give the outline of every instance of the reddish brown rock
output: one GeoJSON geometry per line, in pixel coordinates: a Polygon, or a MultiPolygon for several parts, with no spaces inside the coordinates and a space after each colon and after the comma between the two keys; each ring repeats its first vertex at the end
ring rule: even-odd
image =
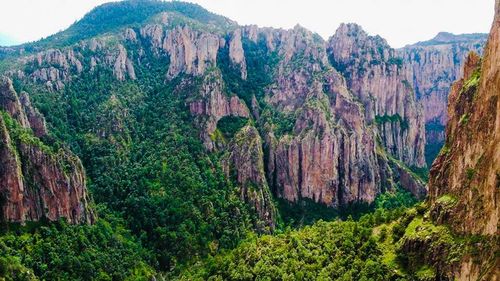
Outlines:
{"type": "Polygon", "coordinates": [[[170,64],[168,70],[167,77],[172,78],[176,76],[180,73],[199,75],[203,74],[205,70],[208,66],[215,66],[220,41],[218,36],[213,34],[196,31],[187,26],[181,27],[179,26],[168,32],[163,42],[162,48],[170,55],[170,64]]]}
{"type": "Polygon", "coordinates": [[[261,138],[256,128],[252,126],[245,126],[234,137],[228,146],[227,153],[224,160],[224,168],[229,178],[232,173],[236,176],[236,181],[240,186],[240,196],[242,200],[250,204],[264,224],[272,230],[275,228],[276,224],[277,211],[272,200],[272,196],[265,177],[262,144],[261,138]]]}
{"type": "Polygon", "coordinates": [[[64,218],[71,223],[93,223],[94,215],[88,204],[88,196],[86,192],[85,174],[80,160],[70,152],[62,149],[55,151],[41,142],[36,135],[42,136],[46,134],[46,130],[43,116],[30,105],[28,97],[24,92],[21,99],[23,105],[19,100],[9,79],[3,78],[0,88],[0,101],[9,100],[9,103],[1,102],[0,109],[7,113],[0,116],[0,194],[1,220],[11,222],[39,221],[43,218],[53,221],[64,218]],[[19,136],[22,126],[24,129],[33,128],[33,136],[30,131],[23,132],[24,136],[19,136]],[[17,131],[13,138],[9,131],[9,127],[17,131]],[[17,120],[24,120],[25,124],[22,124],[17,120]],[[12,111],[12,107],[21,111],[12,111]],[[28,116],[21,119],[18,116],[28,116]]]}
{"type": "Polygon", "coordinates": [[[383,145],[389,153],[409,166],[425,167],[424,148],[425,142],[424,119],[421,107],[416,101],[411,87],[402,72],[402,60],[396,56],[395,52],[380,36],[370,36],[363,31],[360,26],[353,24],[342,24],[330,39],[328,45],[328,51],[331,57],[334,67],[340,70],[346,78],[348,87],[356,97],[360,99],[364,106],[367,121],[376,123],[381,140],[383,145]]]}
{"type": "Polygon", "coordinates": [[[236,64],[240,69],[241,73],[241,78],[245,80],[247,77],[246,62],[243,48],[242,43],[241,31],[240,29],[236,29],[232,34],[231,38],[229,42],[229,57],[232,63],[236,64]]]}
{"type": "MultiPolygon", "coordinates": [[[[481,235],[484,242],[489,236],[492,241],[498,241],[500,205],[500,154],[500,0],[495,2],[495,16],[481,64],[477,55],[470,54],[464,66],[464,77],[453,84],[449,97],[449,104],[448,108],[449,120],[447,125],[445,146],[432,166],[429,184],[429,201],[431,205],[431,217],[436,223],[448,225],[454,232],[463,235],[481,235]],[[451,201],[447,206],[442,204],[451,201]]],[[[497,280],[500,275],[500,260],[498,256],[498,245],[493,242],[493,246],[486,249],[480,253],[483,258],[475,259],[468,255],[462,258],[459,267],[450,272],[455,280],[497,280]]]]}
{"type": "Polygon", "coordinates": [[[416,98],[423,107],[426,126],[426,142],[430,149],[436,146],[440,147],[444,142],[445,135],[444,130],[447,119],[447,102],[451,84],[460,77],[462,76],[462,67],[469,51],[474,51],[481,54],[487,37],[487,34],[469,34],[455,35],[448,33],[441,32],[434,38],[428,41],[420,42],[397,50],[398,55],[403,58],[403,71],[408,81],[412,86],[415,92],[416,98]]]}
{"type": "MultiPolygon", "coordinates": [[[[236,96],[230,96],[224,92],[224,84],[220,72],[216,71],[211,71],[205,75],[197,93],[192,93],[199,96],[199,98],[193,101],[188,102],[191,114],[197,117],[196,123],[201,130],[201,138],[203,141],[206,148],[210,151],[216,149],[216,144],[211,136],[215,131],[217,127],[217,123],[222,117],[229,116],[250,117],[250,113],[248,108],[244,102],[236,96]]],[[[190,81],[185,81],[187,84],[182,84],[176,91],[184,91],[192,86],[190,81]]]]}

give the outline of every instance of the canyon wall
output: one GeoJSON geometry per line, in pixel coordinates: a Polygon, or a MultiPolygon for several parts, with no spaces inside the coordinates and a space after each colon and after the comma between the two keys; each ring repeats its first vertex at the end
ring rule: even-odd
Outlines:
{"type": "Polygon", "coordinates": [[[69,223],[92,223],[94,219],[93,212],[89,206],[84,169],[79,159],[69,151],[62,148],[57,150],[44,144],[40,139],[47,135],[47,131],[44,118],[30,103],[28,94],[23,92],[20,97],[14,89],[10,79],[2,77],[0,83],[0,208],[0,220],[6,222],[15,222],[38,221],[44,219],[54,221],[64,217],[69,223]]]}
{"type": "Polygon", "coordinates": [[[431,205],[430,215],[434,222],[447,225],[456,233],[463,235],[474,235],[486,239],[493,239],[493,248],[485,248],[484,242],[475,245],[484,249],[480,253],[483,257],[478,261],[467,255],[462,259],[460,267],[453,273],[458,280],[498,280],[500,260],[497,255],[498,247],[497,240],[499,232],[500,191],[500,1],[497,0],[495,6],[495,16],[482,61],[477,54],[471,53],[466,60],[462,78],[454,83],[450,92],[448,110],[449,120],[447,126],[445,144],[438,157],[432,166],[429,185],[429,201],[431,205]]]}
{"type": "Polygon", "coordinates": [[[447,103],[451,85],[455,80],[462,76],[462,67],[469,52],[473,51],[481,54],[488,34],[470,34],[454,35],[449,33],[441,32],[431,40],[420,42],[397,49],[397,55],[403,59],[403,72],[408,82],[412,85],[417,99],[423,107],[425,121],[426,135],[426,161],[429,166],[444,142],[445,131],[445,127],[447,120],[447,103]]]}

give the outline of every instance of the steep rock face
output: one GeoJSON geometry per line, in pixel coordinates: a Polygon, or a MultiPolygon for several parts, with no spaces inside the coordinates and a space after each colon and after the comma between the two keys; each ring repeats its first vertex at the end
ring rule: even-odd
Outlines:
{"type": "Polygon", "coordinates": [[[273,230],[276,223],[276,210],[272,201],[272,196],[265,177],[263,157],[262,142],[261,138],[256,128],[250,125],[242,128],[234,137],[228,147],[228,152],[225,158],[225,169],[228,176],[234,175],[238,184],[240,185],[240,198],[246,202],[249,202],[254,209],[261,220],[273,230]]]}
{"type": "Polygon", "coordinates": [[[277,195],[293,203],[305,198],[334,207],[354,202],[372,202],[381,189],[380,178],[375,152],[375,144],[373,132],[366,126],[362,109],[352,98],[348,92],[344,80],[328,63],[324,42],[309,31],[297,26],[294,30],[271,33],[265,29],[263,35],[267,42],[273,42],[272,47],[282,58],[276,67],[273,86],[268,89],[265,100],[283,115],[295,117],[293,131],[277,136],[271,128],[266,137],[268,177],[277,195]]]}
{"type": "MultiPolygon", "coordinates": [[[[220,72],[216,71],[211,71],[204,76],[200,86],[197,90],[194,100],[188,102],[189,108],[192,115],[197,117],[196,122],[201,131],[201,138],[205,146],[209,151],[213,151],[217,145],[213,138],[213,134],[217,128],[217,123],[222,117],[231,116],[236,116],[248,118],[250,115],[248,108],[244,102],[236,96],[226,94],[224,90],[224,84],[220,72]]],[[[190,85],[190,81],[186,81],[187,85],[182,85],[176,90],[182,92],[190,85]]]]}
{"type": "MultiPolygon", "coordinates": [[[[471,34],[455,35],[441,32],[431,40],[407,46],[397,50],[398,55],[403,58],[403,71],[414,90],[418,101],[422,104],[424,112],[426,127],[426,142],[428,146],[427,150],[430,152],[434,151],[433,146],[440,147],[444,141],[444,131],[447,119],[447,105],[448,95],[452,82],[462,76],[462,66],[470,50],[481,54],[482,50],[487,38],[487,34],[471,34]]],[[[436,156],[430,155],[428,162],[436,156]]]]}
{"type": "Polygon", "coordinates": [[[426,123],[436,120],[440,124],[445,126],[447,118],[447,99],[451,83],[462,76],[462,66],[467,56],[468,52],[473,51],[481,54],[487,36],[483,38],[475,38],[468,41],[449,41],[437,40],[441,37],[438,35],[426,45],[424,42],[408,46],[397,50],[398,54],[403,58],[403,68],[408,81],[412,84],[418,100],[422,103],[424,109],[424,113],[426,123]]]}
{"type": "Polygon", "coordinates": [[[184,27],[177,27],[167,33],[163,43],[163,47],[168,53],[170,57],[170,63],[167,75],[169,78],[174,77],[181,73],[198,75],[203,74],[206,68],[211,65],[215,66],[220,41],[218,36],[213,34],[195,31],[185,25],[184,27]]]}
{"type": "Polygon", "coordinates": [[[244,52],[241,39],[241,31],[242,30],[238,29],[233,32],[233,33],[229,42],[229,55],[231,62],[239,67],[241,72],[241,76],[242,80],[247,78],[246,64],[244,52]]]}
{"type": "MultiPolygon", "coordinates": [[[[431,172],[429,186],[429,199],[431,206],[431,217],[435,222],[449,225],[453,231],[463,235],[480,235],[486,237],[498,237],[500,204],[500,49],[500,1],[497,0],[495,6],[495,16],[482,61],[474,53],[468,56],[464,69],[464,77],[453,84],[449,98],[447,133],[445,146],[434,163],[431,172]],[[443,205],[447,201],[451,201],[451,204],[443,205]]],[[[498,280],[500,259],[494,253],[499,249],[497,245],[482,253],[487,257],[476,262],[468,256],[463,259],[461,265],[453,274],[459,280],[498,280]]]]}
{"type": "MultiPolygon", "coordinates": [[[[112,71],[117,81],[140,79],[151,64],[150,55],[155,58],[166,78],[165,83],[174,85],[174,94],[183,96],[196,125],[200,130],[200,137],[208,151],[226,153],[232,140],[223,140],[217,126],[223,117],[252,118],[264,142],[264,163],[267,185],[277,196],[293,202],[308,199],[336,208],[354,202],[372,202],[380,192],[394,189],[399,179],[403,186],[418,196],[426,192],[424,186],[390,165],[392,158],[386,156],[386,150],[409,165],[420,166],[419,150],[424,137],[418,129],[421,117],[405,84],[399,80],[398,68],[384,61],[384,66],[373,70],[376,76],[359,76],[361,82],[347,86],[343,76],[332,65],[328,57],[334,48],[319,36],[299,26],[288,30],[250,26],[222,29],[212,26],[204,26],[177,13],[164,13],[154,17],[143,27],[126,27],[117,35],[103,36],[85,40],[56,52],[57,56],[46,58],[41,54],[41,64],[29,56],[25,62],[25,68],[13,74],[32,82],[43,83],[56,92],[79,73],[74,60],[65,55],[70,53],[82,63],[82,73],[91,72],[112,71]],[[54,77],[37,80],[31,78],[38,69],[55,69],[54,77]],[[366,91],[379,90],[386,86],[391,89],[389,94],[366,95],[366,99],[360,98],[366,91]],[[347,89],[357,84],[360,89],[353,96],[347,89]],[[379,101],[366,108],[376,96],[379,101]],[[380,79],[380,85],[371,80],[380,79]]],[[[393,51],[387,47],[383,60],[391,60],[393,51]]],[[[109,135],[107,131],[99,129],[99,136],[109,135]]],[[[273,211],[259,212],[265,222],[268,218],[263,215],[273,211]]],[[[104,124],[110,120],[98,120],[104,124]]]]}
{"type": "Polygon", "coordinates": [[[127,52],[123,45],[119,44],[117,48],[118,48],[118,53],[113,64],[113,72],[116,78],[121,81],[124,81],[126,77],[126,73],[128,75],[130,79],[134,80],[136,79],[135,72],[133,65],[129,58],[127,56],[127,52]]]}
{"type": "Polygon", "coordinates": [[[39,138],[47,135],[47,129],[45,119],[41,113],[34,107],[32,105],[29,96],[26,92],[21,92],[19,99],[28,121],[29,126],[32,130],[35,136],[39,138]]]}
{"type": "Polygon", "coordinates": [[[5,111],[21,125],[22,127],[27,128],[29,127],[29,122],[23,109],[22,108],[19,98],[13,87],[11,80],[5,77],[0,77],[0,108],[5,111]]]}
{"type": "Polygon", "coordinates": [[[347,80],[348,87],[356,97],[360,99],[364,106],[367,122],[376,122],[381,140],[383,145],[389,153],[409,166],[424,167],[425,163],[424,152],[425,138],[423,114],[421,108],[415,99],[411,86],[406,79],[402,70],[402,61],[380,36],[369,36],[356,24],[342,24],[328,42],[328,52],[334,66],[343,73],[347,80]]]}
{"type": "Polygon", "coordinates": [[[54,221],[64,217],[71,223],[90,223],[95,219],[88,205],[88,197],[86,193],[85,175],[82,164],[77,157],[62,149],[56,152],[41,142],[37,137],[46,134],[45,122],[42,115],[31,106],[25,92],[22,97],[23,105],[19,100],[10,80],[2,77],[2,84],[0,88],[0,100],[10,99],[10,103],[1,102],[0,109],[6,113],[0,116],[0,192],[1,220],[11,222],[37,221],[43,218],[54,221]],[[13,111],[14,108],[21,111],[13,111]],[[31,127],[34,135],[31,135],[31,127]],[[18,116],[28,116],[22,118],[18,116]]]}

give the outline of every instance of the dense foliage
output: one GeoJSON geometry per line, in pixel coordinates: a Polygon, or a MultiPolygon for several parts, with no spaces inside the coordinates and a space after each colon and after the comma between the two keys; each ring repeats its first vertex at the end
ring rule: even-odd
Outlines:
{"type": "Polygon", "coordinates": [[[69,145],[82,160],[87,172],[89,187],[95,201],[105,205],[107,211],[123,219],[125,227],[130,229],[144,247],[152,251],[154,263],[164,270],[175,269],[176,264],[221,248],[234,247],[240,239],[245,237],[250,225],[251,215],[237,195],[236,190],[224,175],[216,155],[209,156],[205,153],[184,101],[186,92],[176,92],[175,89],[181,78],[172,81],[165,85],[163,81],[163,70],[168,61],[151,58],[151,63],[143,68],[138,67],[136,71],[139,78],[137,81],[117,82],[109,70],[101,69],[91,74],[83,75],[69,83],[62,92],[48,92],[35,86],[21,85],[32,94],[33,101],[46,117],[54,137],[69,145]]]}
{"type": "Polygon", "coordinates": [[[385,244],[388,239],[387,229],[381,234],[381,224],[394,224],[396,218],[405,217],[403,209],[399,208],[392,211],[386,211],[380,208],[376,213],[362,216],[358,221],[349,220],[328,222],[320,221],[311,226],[307,226],[299,230],[287,230],[282,234],[248,238],[235,249],[215,256],[210,256],[202,262],[186,268],[178,279],[185,280],[356,280],[407,280],[396,259],[395,247],[388,249],[385,244]]]}
{"type": "Polygon", "coordinates": [[[67,29],[37,42],[31,43],[25,45],[26,50],[37,49],[41,47],[57,47],[66,46],[91,37],[114,31],[123,26],[131,26],[142,23],[152,16],[164,11],[180,13],[188,17],[195,19],[204,24],[210,24],[225,27],[229,27],[235,23],[223,17],[209,12],[197,4],[186,3],[178,1],[170,1],[170,2],[155,0],[149,1],[133,0],[117,2],[104,4],[92,10],[81,20],[76,22],[67,29]]]}
{"type": "Polygon", "coordinates": [[[122,227],[122,221],[110,218],[111,222],[101,217],[95,225],[70,226],[63,222],[47,224],[41,223],[24,227],[12,225],[4,227],[3,234],[0,239],[0,280],[33,280],[37,277],[43,280],[124,280],[128,278],[132,280],[148,280],[154,274],[154,270],[149,266],[151,254],[141,246],[131,233],[122,227]]]}
{"type": "MultiPolygon", "coordinates": [[[[43,141],[49,151],[68,146],[82,161],[86,170],[88,187],[97,206],[98,219],[95,225],[70,226],[63,221],[50,224],[42,223],[25,226],[4,224],[0,238],[0,280],[127,280],[148,280],[160,270],[173,276],[182,271],[184,279],[205,279],[211,276],[227,279],[250,280],[254,278],[312,280],[395,280],[402,276],[392,258],[387,260],[388,247],[374,228],[383,223],[389,224],[402,215],[405,208],[416,203],[410,193],[399,190],[379,196],[373,205],[353,205],[338,211],[306,200],[295,205],[279,200],[280,217],[276,236],[266,235],[260,237],[251,231],[257,217],[240,198],[238,188],[223,174],[218,153],[206,153],[186,103],[198,86],[199,79],[182,75],[169,81],[164,77],[170,63],[168,57],[154,53],[141,38],[137,43],[125,42],[130,59],[134,62],[136,80],[116,81],[111,70],[98,67],[91,73],[85,72],[70,79],[61,91],[48,91],[45,87],[21,80],[14,81],[16,90],[29,92],[33,103],[46,117],[50,133],[43,141]],[[290,227],[304,227],[297,231],[290,227]]],[[[231,25],[226,19],[209,13],[198,6],[178,2],[128,1],[103,6],[94,10],[67,30],[27,47],[28,52],[33,48],[67,45],[100,34],[111,32],[122,26],[138,24],[152,15],[165,10],[179,12],[204,24],[231,25]]],[[[249,107],[258,106],[261,114],[259,130],[270,126],[277,137],[293,132],[296,116],[275,111],[265,103],[264,90],[272,81],[271,70],[279,58],[275,52],[268,52],[264,38],[259,37],[257,43],[243,39],[248,75],[247,80],[241,79],[241,73],[229,63],[228,48],[223,48],[218,55],[218,66],[224,80],[226,94],[239,96],[249,107]]],[[[229,140],[246,124],[254,122],[251,118],[226,117],[219,120],[216,133],[229,140]]],[[[38,141],[29,131],[17,126],[14,120],[1,112],[15,140],[38,141]]],[[[399,116],[377,116],[376,122],[406,122],[399,116]]],[[[396,233],[398,240],[402,237],[403,230],[396,233]]],[[[90,58],[83,58],[82,63],[90,63],[90,58]]]]}

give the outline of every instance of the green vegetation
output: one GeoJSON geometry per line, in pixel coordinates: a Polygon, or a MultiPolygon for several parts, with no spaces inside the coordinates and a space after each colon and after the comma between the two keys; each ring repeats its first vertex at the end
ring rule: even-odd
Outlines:
{"type": "Polygon", "coordinates": [[[466,81],[464,83],[463,87],[463,91],[469,92],[468,91],[471,89],[476,89],[479,83],[481,74],[480,69],[481,68],[477,68],[473,73],[470,78],[466,81]]]}
{"type": "Polygon", "coordinates": [[[121,226],[123,222],[109,217],[109,221],[102,217],[95,225],[71,226],[62,221],[45,225],[41,223],[36,227],[18,227],[10,226],[15,230],[7,230],[11,227],[3,226],[2,236],[0,238],[0,280],[123,280],[128,277],[132,280],[148,280],[154,273],[153,269],[145,262],[151,261],[151,253],[140,246],[137,240],[130,233],[121,226]]]}
{"type": "MultiPolygon", "coordinates": [[[[140,38],[137,43],[127,42],[128,56],[134,63],[136,80],[116,81],[111,70],[98,67],[91,73],[86,71],[66,82],[63,90],[49,91],[42,86],[19,80],[14,81],[16,89],[30,91],[33,104],[46,116],[51,135],[41,141],[5,113],[0,113],[14,141],[34,144],[56,155],[61,148],[68,146],[82,161],[85,166],[88,186],[98,218],[95,225],[69,225],[63,220],[54,223],[2,224],[0,239],[0,280],[150,280],[160,272],[168,277],[189,280],[221,279],[306,280],[406,280],[405,264],[410,265],[414,258],[401,259],[400,244],[409,239],[420,238],[420,233],[431,234],[450,234],[422,219],[422,206],[413,207],[417,201],[410,193],[399,189],[383,193],[371,204],[353,204],[337,210],[308,200],[300,200],[297,205],[278,199],[280,217],[275,235],[263,235],[255,232],[255,226],[261,223],[250,207],[241,200],[238,190],[223,171],[218,153],[207,153],[200,140],[198,130],[186,102],[198,98],[201,77],[181,75],[171,80],[165,80],[165,72],[170,62],[166,56],[156,56],[140,38]]],[[[105,5],[92,11],[82,20],[64,31],[39,42],[25,45],[27,53],[41,48],[67,45],[102,34],[108,35],[124,26],[135,27],[160,11],[177,12],[199,23],[230,28],[234,24],[223,17],[214,15],[195,5],[177,2],[145,1],[134,0],[105,5]]],[[[260,36],[256,42],[243,39],[248,76],[242,80],[240,70],[230,62],[227,48],[221,50],[217,57],[220,72],[224,81],[225,94],[239,96],[250,108],[259,107],[261,127],[271,126],[277,138],[292,133],[296,120],[295,114],[271,108],[265,101],[265,90],[272,84],[272,69],[279,59],[278,54],[267,50],[265,38],[260,36]]],[[[230,140],[244,126],[254,122],[251,118],[225,117],[218,121],[212,140],[230,140]]],[[[397,114],[375,117],[376,124],[399,123],[403,130],[408,129],[408,121],[397,114]]],[[[390,160],[416,177],[427,180],[427,170],[409,167],[389,156],[390,160]]],[[[415,274],[421,279],[430,278],[433,268],[421,267],[415,274]]],[[[325,101],[314,104],[329,113],[325,101]]],[[[309,58],[297,56],[296,63],[309,58]]],[[[389,64],[401,64],[397,58],[389,64]]],[[[260,190],[250,184],[249,189],[260,190]]],[[[82,64],[91,63],[83,58],[82,64]]]]}
{"type": "Polygon", "coordinates": [[[232,139],[237,132],[246,125],[248,124],[248,118],[233,116],[227,116],[220,119],[217,124],[217,128],[221,133],[224,137],[226,139],[232,139]]]}
{"type": "Polygon", "coordinates": [[[398,250],[398,258],[402,264],[412,273],[423,278],[417,280],[427,280],[435,268],[442,268],[460,260],[466,249],[464,240],[455,236],[446,226],[441,225],[437,226],[420,216],[416,216],[407,226],[404,235],[401,240],[402,247],[398,250]],[[427,251],[421,249],[427,249],[433,253],[428,255],[427,251]]]}
{"type": "Polygon", "coordinates": [[[378,125],[382,125],[386,123],[396,123],[396,122],[400,124],[402,130],[406,130],[409,128],[409,124],[407,120],[402,118],[399,114],[395,113],[397,114],[391,115],[379,115],[375,116],[375,123],[378,125]]]}
{"type": "Polygon", "coordinates": [[[176,12],[207,25],[216,25],[225,28],[229,28],[235,24],[226,18],[209,12],[199,5],[177,1],[170,2],[156,1],[129,0],[121,2],[104,4],[92,10],[81,20],[75,23],[64,31],[55,34],[37,42],[24,45],[28,52],[41,47],[58,47],[67,46],[95,36],[109,33],[115,31],[125,26],[131,26],[138,25],[145,22],[151,17],[163,11],[176,12]]]}
{"type": "Polygon", "coordinates": [[[443,142],[438,142],[434,136],[444,133],[446,128],[441,124],[439,120],[436,119],[432,121],[425,124],[426,136],[427,139],[431,138],[433,141],[427,141],[425,148],[425,156],[426,162],[428,167],[431,167],[433,162],[438,155],[440,151],[443,146],[443,142]]]}
{"type": "Polygon", "coordinates": [[[412,166],[408,168],[422,180],[425,182],[428,182],[429,178],[429,169],[426,167],[420,167],[412,166]]]}
{"type": "Polygon", "coordinates": [[[475,169],[471,168],[467,168],[466,171],[466,175],[468,180],[471,181],[474,177],[476,173],[475,169]]]}
{"type": "Polygon", "coordinates": [[[54,154],[54,148],[50,147],[47,145],[34,135],[31,129],[24,128],[5,111],[0,110],[0,114],[4,121],[7,129],[11,138],[14,142],[19,144],[21,143],[28,144],[36,146],[49,154],[54,154]]]}
{"type": "Polygon", "coordinates": [[[390,65],[397,65],[398,68],[401,68],[403,65],[403,59],[398,57],[392,57],[386,62],[390,65]]]}
{"type": "Polygon", "coordinates": [[[315,280],[390,280],[403,277],[382,262],[382,255],[376,240],[372,233],[373,226],[370,216],[365,216],[358,222],[353,221],[317,222],[315,225],[273,236],[252,237],[243,242],[234,250],[215,256],[210,256],[202,262],[186,268],[179,279],[184,280],[243,280],[315,280]]]}
{"type": "Polygon", "coordinates": [[[398,188],[397,190],[380,194],[372,204],[362,203],[353,204],[336,209],[327,206],[323,204],[317,203],[310,199],[303,198],[296,203],[291,203],[283,199],[277,199],[277,205],[281,215],[283,222],[285,226],[300,227],[313,224],[320,220],[324,220],[329,221],[337,219],[345,220],[351,218],[356,220],[369,213],[376,213],[375,217],[378,218],[382,212],[394,210],[400,210],[394,212],[399,212],[406,208],[411,207],[418,202],[412,194],[404,190],[398,188]]]}
{"type": "MultiPolygon", "coordinates": [[[[42,88],[29,84],[20,84],[23,89],[31,93],[32,102],[46,117],[53,137],[67,144],[81,159],[86,169],[89,188],[95,202],[104,206],[99,213],[99,217],[113,216],[120,218],[121,227],[130,231],[138,245],[150,253],[147,260],[135,257],[156,270],[175,271],[178,265],[198,256],[236,246],[241,239],[245,238],[255,219],[253,215],[239,197],[236,189],[222,172],[217,155],[207,155],[201,142],[185,102],[190,91],[184,91],[178,87],[183,77],[164,83],[164,71],[169,61],[146,53],[143,58],[144,66],[136,66],[137,81],[118,82],[109,70],[97,69],[92,73],[85,73],[67,83],[64,91],[48,92],[42,88]]],[[[115,267],[110,266],[108,274],[119,276],[113,280],[124,280],[133,266],[115,267]]],[[[88,246],[109,255],[120,256],[112,247],[106,250],[88,246]]],[[[53,273],[52,279],[65,279],[62,269],[53,273]]],[[[62,232],[59,239],[65,239],[67,232],[62,232]]],[[[80,253],[76,251],[72,254],[78,259],[80,253]]],[[[39,278],[41,271],[35,271],[39,278]]]]}
{"type": "Polygon", "coordinates": [[[459,122],[460,125],[464,125],[468,123],[470,117],[467,113],[465,114],[464,114],[460,117],[459,122]]]}

